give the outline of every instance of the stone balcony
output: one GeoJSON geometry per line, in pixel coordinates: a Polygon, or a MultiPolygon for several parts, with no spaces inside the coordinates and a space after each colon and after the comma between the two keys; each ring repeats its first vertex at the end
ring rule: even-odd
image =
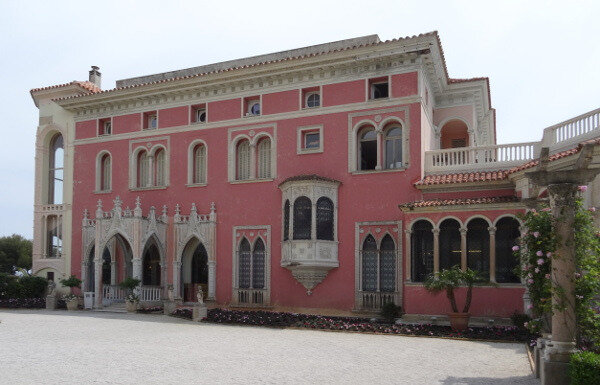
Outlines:
{"type": "Polygon", "coordinates": [[[282,243],[282,253],[281,266],[290,270],[292,274],[307,290],[310,293],[313,288],[325,278],[331,269],[339,267],[338,254],[338,242],[325,240],[289,240],[282,243]]]}

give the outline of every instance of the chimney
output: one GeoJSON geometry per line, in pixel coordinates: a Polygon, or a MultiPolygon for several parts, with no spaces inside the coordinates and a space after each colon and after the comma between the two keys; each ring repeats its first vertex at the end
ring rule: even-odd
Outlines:
{"type": "Polygon", "coordinates": [[[89,72],[89,80],[90,82],[95,84],[98,88],[101,88],[101,74],[99,71],[99,67],[97,66],[91,66],[91,70],[89,72]]]}

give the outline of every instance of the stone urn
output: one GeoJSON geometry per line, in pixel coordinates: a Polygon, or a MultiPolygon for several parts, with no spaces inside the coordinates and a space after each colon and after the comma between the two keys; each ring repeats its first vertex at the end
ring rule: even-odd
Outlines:
{"type": "Polygon", "coordinates": [[[448,316],[450,323],[451,328],[456,331],[462,331],[468,328],[469,321],[470,317],[470,313],[458,313],[450,312],[452,313],[448,313],[448,316]]]}
{"type": "Polygon", "coordinates": [[[138,301],[126,301],[126,308],[127,312],[136,312],[136,311],[138,307],[138,301]]]}
{"type": "Polygon", "coordinates": [[[78,310],[79,299],[78,298],[74,298],[74,299],[67,300],[66,303],[67,308],[69,311],[73,311],[78,310]]]}

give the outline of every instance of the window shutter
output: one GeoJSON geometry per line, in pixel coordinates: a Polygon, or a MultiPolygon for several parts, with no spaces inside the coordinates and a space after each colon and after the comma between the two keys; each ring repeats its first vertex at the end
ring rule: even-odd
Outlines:
{"type": "Polygon", "coordinates": [[[259,162],[258,173],[258,178],[271,178],[271,144],[270,139],[267,138],[260,141],[258,147],[258,158],[259,162]]]}
{"type": "Polygon", "coordinates": [[[200,144],[201,145],[196,146],[194,152],[194,170],[193,183],[206,183],[206,150],[204,145],[200,144]]]}
{"type": "Polygon", "coordinates": [[[159,150],[156,154],[155,161],[156,173],[155,171],[156,179],[156,183],[154,183],[158,186],[162,186],[166,185],[165,176],[165,151],[163,150],[159,150]]]}
{"type": "Polygon", "coordinates": [[[250,175],[250,150],[249,141],[245,140],[240,142],[237,149],[237,180],[245,180],[249,179],[250,175]]]}

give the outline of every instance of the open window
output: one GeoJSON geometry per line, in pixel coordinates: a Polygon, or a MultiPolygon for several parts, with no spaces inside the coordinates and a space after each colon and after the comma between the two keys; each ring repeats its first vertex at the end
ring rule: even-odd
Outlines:
{"type": "Polygon", "coordinates": [[[157,129],[158,127],[158,116],[157,111],[150,111],[152,112],[148,112],[144,113],[143,118],[143,128],[147,130],[152,129],[157,129]]]}
{"type": "Polygon", "coordinates": [[[383,99],[389,97],[389,81],[388,77],[380,77],[382,78],[369,79],[369,99],[383,99]]]}
{"type": "Polygon", "coordinates": [[[375,170],[377,165],[377,159],[378,155],[377,150],[377,133],[373,127],[366,127],[359,131],[358,135],[359,145],[359,170],[375,170]]]}

